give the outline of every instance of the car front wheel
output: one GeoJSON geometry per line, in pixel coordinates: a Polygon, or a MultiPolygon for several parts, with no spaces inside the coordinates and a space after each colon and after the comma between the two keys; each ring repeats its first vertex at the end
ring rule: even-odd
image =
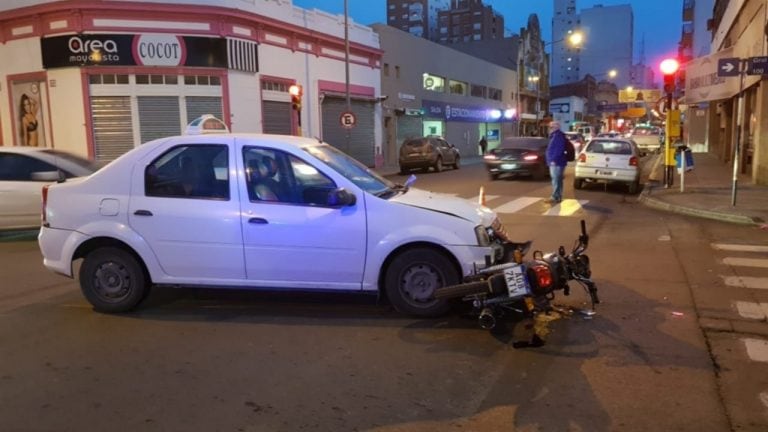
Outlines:
{"type": "Polygon", "coordinates": [[[389,301],[398,312],[423,317],[431,317],[438,316],[447,312],[450,306],[447,300],[442,299],[438,300],[433,297],[435,290],[440,287],[454,285],[459,282],[459,274],[449,258],[444,254],[429,248],[414,248],[402,252],[393,259],[386,271],[384,281],[384,287],[389,301]]]}
{"type": "Polygon", "coordinates": [[[133,309],[145,298],[149,291],[149,283],[141,265],[133,255],[122,249],[111,247],[105,247],[94,250],[87,255],[80,269],[79,276],[81,289],[84,295],[97,311],[111,313],[127,312],[133,309]]]}

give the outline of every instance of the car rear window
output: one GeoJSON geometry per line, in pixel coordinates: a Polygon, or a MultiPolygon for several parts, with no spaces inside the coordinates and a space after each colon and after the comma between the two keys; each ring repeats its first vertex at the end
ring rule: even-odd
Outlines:
{"type": "Polygon", "coordinates": [[[632,150],[630,142],[620,141],[592,141],[587,148],[587,152],[608,154],[625,155],[632,155],[632,150]]]}
{"type": "Polygon", "coordinates": [[[427,140],[421,139],[412,139],[407,141],[403,144],[406,146],[413,147],[420,147],[426,144],[427,144],[427,140]]]}
{"type": "Polygon", "coordinates": [[[657,135],[659,134],[659,130],[654,128],[635,128],[633,132],[633,135],[657,135]]]}

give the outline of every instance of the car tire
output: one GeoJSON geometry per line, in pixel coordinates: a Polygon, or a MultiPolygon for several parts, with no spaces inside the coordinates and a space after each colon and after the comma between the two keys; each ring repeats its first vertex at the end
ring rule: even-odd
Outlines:
{"type": "Polygon", "coordinates": [[[457,170],[460,169],[460,158],[461,157],[457,156],[453,165],[453,168],[457,170]]]}
{"type": "Polygon", "coordinates": [[[635,181],[629,183],[628,186],[628,193],[632,195],[634,195],[638,193],[640,187],[639,180],[635,180],[635,181]]]}
{"type": "Polygon", "coordinates": [[[489,177],[491,181],[493,181],[498,180],[499,176],[499,174],[495,173],[489,173],[489,177]]]}
{"type": "Polygon", "coordinates": [[[583,187],[584,180],[579,178],[574,178],[574,182],[573,183],[574,189],[581,190],[583,187]]]}
{"type": "Polygon", "coordinates": [[[85,258],[79,273],[80,286],[84,296],[97,311],[109,313],[127,312],[135,308],[148,294],[150,284],[142,266],[134,255],[122,249],[111,247],[103,247],[91,251],[85,258]]]}
{"type": "Polygon", "coordinates": [[[385,271],[384,288],[389,301],[397,311],[405,314],[422,317],[435,317],[446,313],[450,308],[450,304],[447,300],[432,298],[436,289],[445,286],[455,285],[459,283],[459,273],[451,261],[444,253],[428,248],[419,247],[406,250],[395,256],[385,271]]]}
{"type": "Polygon", "coordinates": [[[402,175],[406,175],[411,171],[402,167],[400,167],[399,170],[399,174],[402,175]]]}
{"type": "Polygon", "coordinates": [[[434,169],[436,173],[438,173],[443,171],[443,167],[442,158],[440,157],[438,157],[434,165],[434,169]]]}

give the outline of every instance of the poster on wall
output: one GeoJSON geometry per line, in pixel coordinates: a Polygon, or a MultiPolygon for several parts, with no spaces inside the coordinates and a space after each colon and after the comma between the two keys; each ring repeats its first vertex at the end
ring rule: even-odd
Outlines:
{"type": "Polygon", "coordinates": [[[11,89],[14,106],[16,111],[14,118],[16,122],[15,130],[16,132],[16,143],[21,146],[42,147],[46,147],[43,113],[47,112],[43,104],[45,99],[42,90],[44,87],[44,82],[40,81],[25,81],[11,83],[11,89]]]}

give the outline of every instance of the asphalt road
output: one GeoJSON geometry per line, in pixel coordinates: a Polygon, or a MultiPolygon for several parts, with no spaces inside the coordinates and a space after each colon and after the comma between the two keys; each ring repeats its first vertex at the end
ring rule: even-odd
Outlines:
{"type": "MultiPolygon", "coordinates": [[[[717,282],[727,270],[711,244],[768,244],[765,234],[739,226],[669,215],[645,208],[621,189],[597,187],[575,193],[568,184],[565,195],[569,208],[553,209],[539,201],[549,195],[549,182],[525,180],[488,181],[480,164],[437,174],[418,174],[417,187],[473,198],[483,184],[488,206],[503,209],[502,220],[516,239],[534,239],[534,247],[547,251],[574,244],[582,217],[592,235],[589,253],[602,302],[591,320],[579,315],[552,316],[543,347],[515,348],[530,335],[523,323],[509,322],[496,335],[478,328],[474,319],[457,313],[433,321],[403,317],[369,296],[307,295],[201,290],[156,290],[135,314],[109,315],[94,313],[79,293],[76,282],[44,271],[34,239],[0,242],[0,386],[0,417],[3,431],[447,431],[768,431],[768,408],[761,406],[759,392],[768,390],[768,369],[738,348],[744,334],[701,326],[702,319],[725,318],[733,299],[743,298],[744,290],[726,291],[717,282]]],[[[575,289],[570,297],[558,297],[559,305],[585,308],[587,295],[575,289]]],[[[753,276],[768,275],[768,270],[757,268],[753,276]]]]}

